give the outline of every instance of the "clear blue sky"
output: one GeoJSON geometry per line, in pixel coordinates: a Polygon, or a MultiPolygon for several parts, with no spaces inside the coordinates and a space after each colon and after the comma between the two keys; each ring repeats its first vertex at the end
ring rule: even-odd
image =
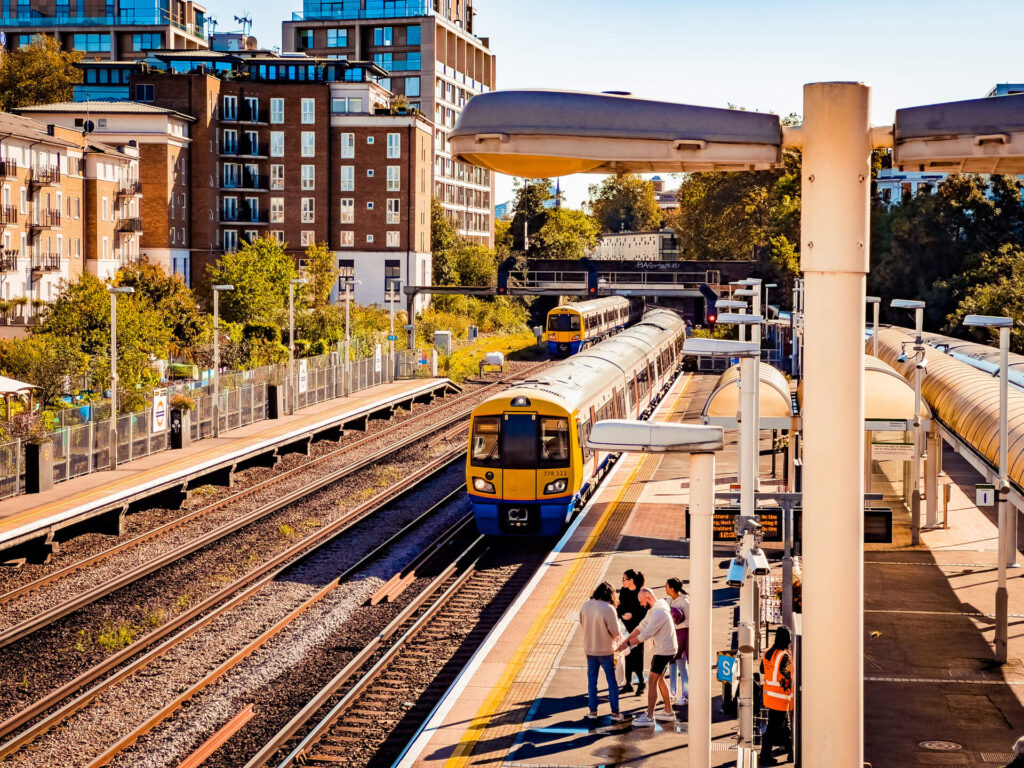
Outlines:
{"type": "MultiPolygon", "coordinates": [[[[1024,82],[1024,57],[1021,52],[1024,6],[1019,0],[857,0],[710,0],[562,0],[475,0],[477,35],[489,38],[497,59],[498,88],[552,88],[589,91],[626,90],[639,96],[710,106],[736,105],[783,114],[801,111],[802,84],[821,80],[858,80],[871,84],[873,121],[890,123],[895,108],[983,96],[996,82],[1024,82]]],[[[210,11],[219,18],[222,32],[235,27],[231,17],[243,9],[254,15],[254,32],[264,47],[280,45],[280,22],[294,10],[301,11],[301,0],[289,4],[264,0],[208,0],[210,11]]],[[[569,205],[577,205],[586,198],[586,187],[598,177],[576,176],[561,181],[569,205]]],[[[512,179],[498,177],[495,203],[511,197],[512,179]]]]}

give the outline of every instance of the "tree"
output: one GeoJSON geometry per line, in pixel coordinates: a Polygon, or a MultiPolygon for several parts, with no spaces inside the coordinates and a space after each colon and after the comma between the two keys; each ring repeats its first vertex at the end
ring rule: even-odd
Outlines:
{"type": "Polygon", "coordinates": [[[333,252],[329,248],[326,242],[316,244],[310,244],[305,253],[306,266],[305,270],[308,281],[307,293],[310,297],[312,306],[317,309],[330,305],[330,297],[337,280],[339,272],[333,252]]]}
{"type": "Polygon", "coordinates": [[[161,314],[172,336],[172,354],[194,360],[200,345],[209,342],[211,335],[207,328],[192,291],[184,282],[180,275],[169,274],[159,265],[143,260],[127,264],[119,270],[114,280],[114,285],[134,287],[136,299],[146,301],[155,310],[161,314]]]}
{"type": "Polygon", "coordinates": [[[296,278],[296,268],[293,260],[274,238],[262,237],[244,245],[236,251],[224,254],[209,270],[210,281],[214,284],[230,284],[234,286],[234,291],[222,293],[221,302],[221,313],[226,320],[243,323],[282,323],[287,306],[290,281],[296,278]]]}
{"type": "Polygon", "coordinates": [[[82,352],[75,339],[51,334],[39,334],[23,339],[0,340],[0,370],[5,375],[38,385],[35,397],[45,405],[52,406],[59,403],[63,395],[76,393],[82,378],[89,371],[89,357],[82,352]]]}
{"type": "Polygon", "coordinates": [[[545,258],[575,260],[589,255],[596,247],[598,236],[598,226],[594,218],[579,210],[558,208],[551,211],[544,225],[536,236],[538,250],[545,258]]]}
{"type": "Polygon", "coordinates": [[[460,242],[461,238],[455,227],[447,217],[441,204],[437,198],[433,198],[431,205],[431,234],[432,268],[433,283],[437,285],[457,285],[455,259],[455,252],[460,242]]]}
{"type": "Polygon", "coordinates": [[[73,98],[73,84],[81,82],[82,72],[73,65],[82,58],[81,52],[61,50],[59,43],[50,35],[37,35],[31,44],[5,52],[0,61],[0,110],[9,111],[22,107],[68,101],[73,98]]]}
{"type": "Polygon", "coordinates": [[[1010,332],[1011,350],[1017,353],[1024,353],[1024,250],[1018,244],[1005,244],[995,255],[983,254],[979,265],[969,279],[980,280],[969,287],[965,296],[947,319],[947,331],[961,335],[968,334],[981,343],[991,344],[997,337],[992,329],[982,328],[965,329],[962,324],[965,316],[975,314],[1012,317],[1016,322],[1010,332]]]}
{"type": "Polygon", "coordinates": [[[590,200],[588,205],[602,232],[637,231],[655,230],[663,227],[664,215],[658,206],[653,182],[634,174],[625,173],[606,177],[600,184],[590,185],[589,190],[590,200]]]}
{"type": "Polygon", "coordinates": [[[536,255],[537,248],[533,238],[542,228],[546,222],[551,210],[544,205],[553,198],[550,191],[551,181],[549,177],[540,179],[527,179],[515,181],[515,196],[511,223],[512,249],[518,251],[525,251],[531,255],[536,255]],[[527,234],[524,230],[524,223],[528,231],[530,248],[526,249],[524,238],[527,234]]]}

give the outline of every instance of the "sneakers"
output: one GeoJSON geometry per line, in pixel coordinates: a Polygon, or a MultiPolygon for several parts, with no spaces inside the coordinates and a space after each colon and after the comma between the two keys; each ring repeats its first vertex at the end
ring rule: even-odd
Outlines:
{"type": "Polygon", "coordinates": [[[592,710],[587,713],[586,717],[589,719],[593,720],[598,718],[599,716],[597,711],[592,710]]]}
{"type": "Polygon", "coordinates": [[[684,706],[688,703],[688,699],[686,695],[681,694],[674,699],[673,703],[678,706],[684,706]]]}
{"type": "Polygon", "coordinates": [[[623,722],[625,720],[625,716],[619,712],[615,712],[611,714],[610,718],[612,722],[619,723],[623,722]]]}
{"type": "Polygon", "coordinates": [[[648,716],[645,711],[633,719],[632,723],[633,727],[637,727],[641,728],[646,727],[654,727],[655,721],[648,716]]]}
{"type": "Polygon", "coordinates": [[[676,721],[676,716],[674,712],[667,712],[663,710],[658,710],[655,715],[655,719],[658,721],[676,721]]]}

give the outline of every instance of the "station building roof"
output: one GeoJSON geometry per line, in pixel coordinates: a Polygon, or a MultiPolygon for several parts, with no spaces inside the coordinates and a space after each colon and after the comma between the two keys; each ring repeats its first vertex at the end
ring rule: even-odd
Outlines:
{"type": "MultiPolygon", "coordinates": [[[[791,428],[794,414],[793,402],[788,381],[779,370],[762,361],[759,365],[759,396],[761,428],[791,428]]],[[[740,364],[730,367],[720,376],[702,411],[703,422],[731,428],[736,428],[740,397],[739,387],[740,371],[740,364]]]]}

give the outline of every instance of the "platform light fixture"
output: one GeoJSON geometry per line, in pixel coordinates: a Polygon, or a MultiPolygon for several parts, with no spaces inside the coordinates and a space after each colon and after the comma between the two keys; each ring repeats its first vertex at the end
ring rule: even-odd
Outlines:
{"type": "Polygon", "coordinates": [[[298,285],[305,285],[308,281],[304,278],[290,279],[289,286],[289,320],[288,371],[288,414],[294,414],[296,393],[294,366],[294,299],[295,287],[298,285]]]}
{"type": "MultiPolygon", "coordinates": [[[[920,416],[922,397],[922,380],[924,368],[919,364],[915,366],[914,376],[915,398],[914,431],[914,450],[912,464],[912,486],[911,523],[912,545],[920,544],[920,510],[922,497],[920,485],[921,461],[921,445],[922,441],[920,416]]],[[[915,336],[913,349],[915,358],[919,363],[925,360],[925,349],[923,343],[923,314],[926,303],[920,300],[893,299],[890,303],[891,308],[913,311],[915,319],[915,336]]],[[[926,523],[929,528],[937,525],[937,505],[929,505],[929,515],[926,523]]],[[[907,359],[904,352],[902,363],[907,359]]]]}
{"type": "Polygon", "coordinates": [[[227,284],[212,285],[213,299],[213,379],[212,383],[213,393],[213,406],[212,410],[213,420],[213,437],[219,437],[219,418],[220,409],[219,386],[220,364],[219,329],[219,296],[221,292],[234,291],[234,286],[227,284]]]}
{"type": "Polygon", "coordinates": [[[362,281],[356,280],[350,276],[339,276],[339,283],[344,279],[345,287],[345,331],[344,362],[345,396],[351,395],[351,374],[350,351],[351,344],[350,337],[350,312],[349,307],[354,285],[361,285],[362,281]]]}
{"type": "Polygon", "coordinates": [[[118,393],[119,379],[117,369],[118,356],[117,351],[117,298],[121,295],[130,295],[135,293],[135,287],[123,286],[118,287],[110,286],[108,290],[111,302],[110,306],[111,322],[110,330],[111,390],[111,415],[109,435],[110,445],[110,470],[116,469],[117,463],[118,436],[117,431],[118,409],[118,393]]]}
{"type": "Polygon", "coordinates": [[[595,450],[614,452],[662,453],[673,452],[689,453],[690,561],[690,655],[694,662],[690,667],[690,694],[688,712],[689,766],[705,768],[711,764],[712,637],[713,573],[713,530],[715,471],[715,453],[724,447],[724,433],[721,427],[700,425],[672,424],[625,420],[605,420],[594,423],[587,444],[595,450]]]}

